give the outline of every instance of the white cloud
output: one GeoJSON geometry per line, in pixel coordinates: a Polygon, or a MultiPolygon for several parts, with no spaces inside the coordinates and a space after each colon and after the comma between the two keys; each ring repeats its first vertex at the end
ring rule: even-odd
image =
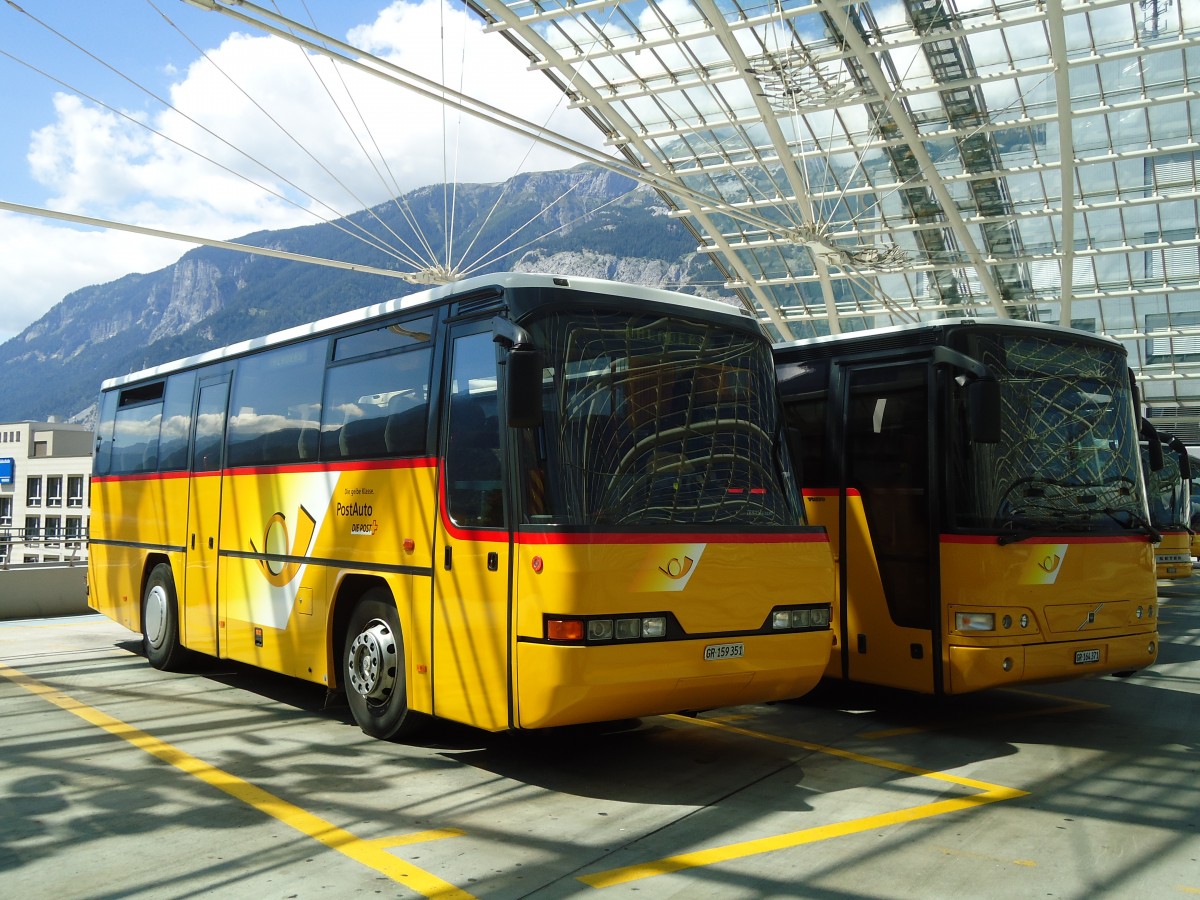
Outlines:
{"type": "MultiPolygon", "coordinates": [[[[384,200],[397,186],[401,192],[449,179],[467,182],[498,182],[519,172],[568,166],[573,159],[424,99],[373,76],[343,66],[338,77],[326,59],[309,56],[280,38],[236,33],[190,65],[169,90],[176,109],[136,115],[159,135],[123,116],[66,93],[54,96],[55,120],[34,133],[28,155],[29,173],[43,188],[47,208],[224,240],[258,229],[314,223],[313,211],[326,218],[384,200]]],[[[600,142],[593,126],[577,113],[564,114],[562,95],[499,35],[484,35],[479,19],[426,0],[418,4],[396,3],[350,34],[348,43],[509,112],[594,145],[600,142]]],[[[82,230],[31,217],[0,214],[0,268],[7,274],[0,301],[0,341],[7,339],[41,315],[70,290],[168,264],[189,248],[184,244],[117,233],[82,230]]]]}

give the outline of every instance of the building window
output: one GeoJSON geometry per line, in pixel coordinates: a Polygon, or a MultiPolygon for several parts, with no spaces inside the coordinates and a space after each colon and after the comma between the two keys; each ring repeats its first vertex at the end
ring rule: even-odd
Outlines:
{"type": "Polygon", "coordinates": [[[42,506],[42,478],[39,476],[27,478],[26,506],[42,506]]]}
{"type": "Polygon", "coordinates": [[[46,505],[50,507],[62,507],[63,503],[63,476],[47,476],[46,483],[46,505]]]}
{"type": "Polygon", "coordinates": [[[26,543],[34,542],[40,537],[41,527],[41,521],[39,516],[26,516],[23,534],[26,543]]]}
{"type": "Polygon", "coordinates": [[[67,503],[69,507],[82,507],[84,504],[84,477],[80,475],[68,476],[67,489],[67,503]]]}
{"type": "Polygon", "coordinates": [[[61,530],[62,524],[62,518],[55,516],[49,516],[45,518],[44,536],[46,546],[53,547],[58,547],[62,536],[61,530]]]}
{"type": "Polygon", "coordinates": [[[82,517],[67,517],[65,537],[67,542],[67,546],[73,548],[78,548],[83,538],[83,530],[82,517]]]}
{"type": "Polygon", "coordinates": [[[12,523],[13,505],[13,499],[10,497],[0,497],[0,527],[11,527],[12,523]]]}

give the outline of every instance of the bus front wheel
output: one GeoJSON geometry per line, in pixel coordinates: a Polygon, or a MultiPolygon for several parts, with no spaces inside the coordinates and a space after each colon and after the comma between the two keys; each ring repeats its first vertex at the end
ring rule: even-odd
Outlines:
{"type": "Polygon", "coordinates": [[[185,652],[179,638],[178,602],[171,567],[164,562],[155,566],[147,581],[142,604],[142,628],[144,652],[151,665],[161,670],[172,671],[179,667],[185,652]]]}
{"type": "Polygon", "coordinates": [[[363,732],[370,736],[387,740],[411,735],[417,730],[419,716],[408,709],[407,700],[403,638],[395,605],[387,589],[376,588],[369,591],[360,599],[351,615],[343,648],[342,672],[345,692],[353,717],[363,732]]]}

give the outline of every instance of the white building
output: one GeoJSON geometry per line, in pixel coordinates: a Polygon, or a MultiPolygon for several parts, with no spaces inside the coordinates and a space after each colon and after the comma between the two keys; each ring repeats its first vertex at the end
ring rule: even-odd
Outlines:
{"type": "Polygon", "coordinates": [[[58,423],[17,422],[0,424],[0,564],[52,562],[85,559],[89,506],[89,482],[92,466],[93,431],[86,426],[58,423]]]}

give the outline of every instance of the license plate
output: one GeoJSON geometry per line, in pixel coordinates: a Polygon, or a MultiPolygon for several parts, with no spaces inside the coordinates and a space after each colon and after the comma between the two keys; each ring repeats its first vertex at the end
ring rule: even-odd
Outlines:
{"type": "Polygon", "coordinates": [[[1079,650],[1075,652],[1074,659],[1075,664],[1082,664],[1095,663],[1100,661],[1100,651],[1097,649],[1091,649],[1087,650],[1079,650]]]}
{"type": "Polygon", "coordinates": [[[729,644],[721,644],[709,645],[704,648],[704,660],[709,661],[736,658],[740,658],[744,656],[744,643],[731,643],[729,644]]]}

